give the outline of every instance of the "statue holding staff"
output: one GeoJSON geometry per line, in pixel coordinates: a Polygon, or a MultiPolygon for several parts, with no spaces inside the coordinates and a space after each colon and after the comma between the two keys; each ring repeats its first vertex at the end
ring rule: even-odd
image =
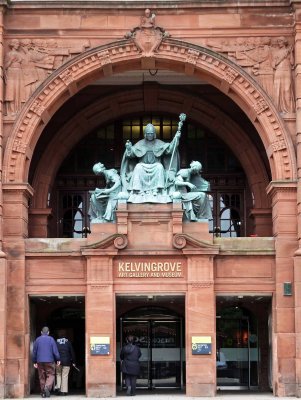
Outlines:
{"type": "Polygon", "coordinates": [[[178,147],[181,134],[182,119],[179,124],[178,129],[173,139],[170,143],[166,143],[156,138],[156,130],[153,124],[148,124],[144,130],[144,139],[140,140],[134,145],[128,140],[125,145],[126,149],[123,158],[121,166],[121,176],[123,188],[123,192],[129,192],[128,203],[167,203],[172,201],[169,194],[172,190],[176,174],[179,169],[179,160],[178,147]]]}

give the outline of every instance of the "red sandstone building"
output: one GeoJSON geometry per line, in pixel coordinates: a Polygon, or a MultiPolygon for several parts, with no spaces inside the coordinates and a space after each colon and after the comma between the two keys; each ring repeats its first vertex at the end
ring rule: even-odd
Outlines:
{"type": "Polygon", "coordinates": [[[72,379],[72,389],[91,397],[114,397],[122,387],[120,372],[119,351],[125,335],[131,333],[138,337],[143,354],[138,387],[151,390],[182,390],[189,396],[215,396],[217,390],[238,389],[273,391],[275,396],[301,396],[301,268],[299,244],[300,234],[300,122],[301,2],[297,0],[249,1],[180,1],[148,1],[147,5],[156,16],[155,23],[148,23],[144,1],[116,1],[1,0],[1,7],[1,172],[1,191],[0,392],[0,397],[23,397],[38,391],[31,361],[32,342],[44,325],[49,325],[53,336],[58,328],[66,328],[75,348],[81,373],[72,379]],[[186,168],[193,159],[203,163],[203,175],[211,184],[213,220],[208,223],[183,223],[181,204],[118,204],[117,223],[90,224],[88,215],[90,191],[105,184],[91,172],[93,164],[101,160],[108,168],[119,169],[126,140],[136,141],[142,137],[145,124],[152,121],[161,140],[169,142],[177,130],[178,115],[183,112],[187,115],[180,143],[181,167],[186,168]],[[224,359],[217,360],[218,349],[224,353],[224,359]]]}

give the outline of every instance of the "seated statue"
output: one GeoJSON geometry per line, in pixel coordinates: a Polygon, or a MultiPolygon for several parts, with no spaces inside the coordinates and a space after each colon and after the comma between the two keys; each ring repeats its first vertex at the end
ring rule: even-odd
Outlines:
{"type": "Polygon", "coordinates": [[[129,197],[127,201],[130,203],[167,203],[172,201],[169,195],[174,184],[174,179],[179,167],[179,155],[177,150],[181,133],[179,129],[170,144],[166,143],[156,138],[156,132],[155,128],[152,124],[148,124],[144,130],[144,139],[140,140],[134,145],[129,141],[126,142],[126,147],[121,166],[121,175],[123,192],[129,192],[129,197]]]}
{"type": "Polygon", "coordinates": [[[106,182],[106,187],[102,189],[97,188],[92,192],[91,192],[89,213],[92,223],[96,223],[115,222],[116,220],[115,212],[117,205],[117,198],[118,194],[121,190],[121,181],[120,177],[115,169],[109,169],[108,171],[102,163],[98,163],[93,166],[93,172],[97,175],[103,174],[105,178],[106,182]]]}
{"type": "Polygon", "coordinates": [[[175,186],[180,193],[184,211],[184,220],[189,221],[201,221],[205,219],[207,220],[212,218],[212,213],[207,192],[210,191],[210,183],[201,177],[202,166],[200,162],[196,161],[191,161],[190,168],[178,170],[175,180],[175,186]]]}

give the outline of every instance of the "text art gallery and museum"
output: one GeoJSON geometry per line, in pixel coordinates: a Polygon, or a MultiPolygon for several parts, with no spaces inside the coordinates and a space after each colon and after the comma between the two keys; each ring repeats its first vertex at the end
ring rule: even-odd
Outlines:
{"type": "Polygon", "coordinates": [[[0,273],[0,398],[20,398],[41,392],[32,362],[32,343],[46,325],[54,338],[63,328],[74,347],[77,361],[69,376],[69,393],[98,397],[115,397],[125,389],[120,360],[120,350],[127,336],[133,336],[142,353],[136,390],[153,394],[178,392],[193,397],[214,397],[218,391],[237,390],[272,393],[277,397],[301,396],[301,295],[300,138],[301,4],[299,0],[217,1],[152,0],[146,3],[135,0],[117,1],[2,0],[0,4],[1,90],[0,273]]]}

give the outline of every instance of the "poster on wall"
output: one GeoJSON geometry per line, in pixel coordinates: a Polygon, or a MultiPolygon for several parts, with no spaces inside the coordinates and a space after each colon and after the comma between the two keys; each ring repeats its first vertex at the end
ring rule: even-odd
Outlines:
{"type": "Polygon", "coordinates": [[[208,355],[212,354],[212,344],[211,337],[209,336],[192,336],[192,355],[208,355]]]}
{"type": "Polygon", "coordinates": [[[109,355],[110,353],[110,337],[104,336],[91,336],[90,339],[90,354],[93,355],[109,355]]]}

